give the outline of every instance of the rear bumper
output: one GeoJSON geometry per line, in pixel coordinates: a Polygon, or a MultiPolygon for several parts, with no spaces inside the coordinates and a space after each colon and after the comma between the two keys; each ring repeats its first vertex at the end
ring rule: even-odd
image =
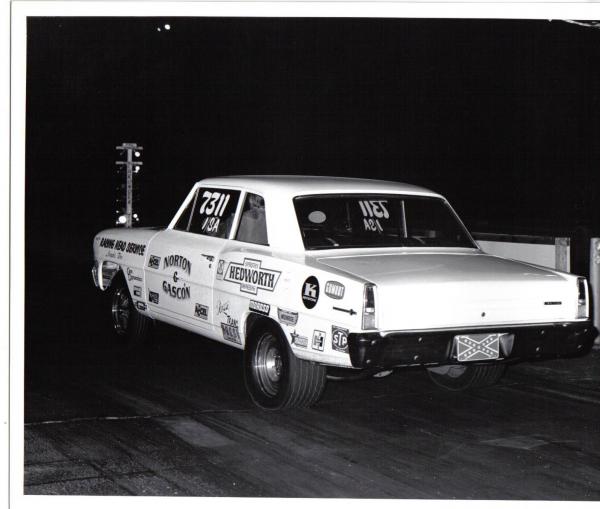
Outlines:
{"type": "Polygon", "coordinates": [[[443,365],[457,362],[453,349],[454,337],[458,334],[489,332],[505,332],[514,334],[514,341],[509,351],[501,351],[500,359],[486,362],[512,362],[563,357],[574,357],[587,354],[591,350],[597,331],[590,321],[574,322],[511,326],[498,326],[470,329],[466,328],[382,333],[353,333],[348,336],[349,354],[354,368],[385,368],[418,365],[443,365]]]}

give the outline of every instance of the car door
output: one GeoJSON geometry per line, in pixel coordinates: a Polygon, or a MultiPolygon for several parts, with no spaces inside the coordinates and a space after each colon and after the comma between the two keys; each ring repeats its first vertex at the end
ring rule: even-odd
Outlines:
{"type": "Polygon", "coordinates": [[[175,223],[155,237],[149,245],[145,273],[147,285],[147,300],[150,312],[158,319],[203,332],[212,330],[214,309],[212,305],[214,280],[218,257],[230,234],[235,218],[241,190],[218,188],[197,187],[188,198],[187,205],[180,214],[175,223]]]}

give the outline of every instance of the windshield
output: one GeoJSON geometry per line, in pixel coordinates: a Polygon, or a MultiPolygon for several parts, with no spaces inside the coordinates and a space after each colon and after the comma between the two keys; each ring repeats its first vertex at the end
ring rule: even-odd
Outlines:
{"type": "Polygon", "coordinates": [[[441,198],[397,195],[350,194],[346,195],[319,195],[295,197],[294,204],[305,247],[307,250],[341,248],[384,247],[455,247],[476,248],[467,232],[449,206],[441,198]]]}

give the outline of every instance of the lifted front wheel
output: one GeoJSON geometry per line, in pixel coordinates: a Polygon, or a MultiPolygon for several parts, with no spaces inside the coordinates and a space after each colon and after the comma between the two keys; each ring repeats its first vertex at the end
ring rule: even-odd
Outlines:
{"type": "Polygon", "coordinates": [[[110,291],[110,303],[111,319],[113,330],[113,336],[117,347],[124,350],[130,350],[144,342],[147,337],[152,324],[152,320],[139,313],[135,307],[127,286],[124,282],[120,281],[114,281],[110,291]]]}

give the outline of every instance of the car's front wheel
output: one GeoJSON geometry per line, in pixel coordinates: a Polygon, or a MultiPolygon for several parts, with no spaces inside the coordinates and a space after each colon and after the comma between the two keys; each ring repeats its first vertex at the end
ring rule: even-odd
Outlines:
{"type": "Polygon", "coordinates": [[[140,314],[135,307],[127,286],[123,281],[118,280],[112,284],[110,294],[110,313],[115,346],[125,350],[129,350],[143,343],[147,337],[152,324],[152,320],[140,314]]]}
{"type": "Polygon", "coordinates": [[[298,359],[293,353],[282,333],[274,326],[264,326],[251,334],[246,345],[244,357],[244,376],[247,389],[254,403],[263,409],[274,410],[297,407],[309,407],[316,403],[322,394],[326,384],[326,368],[321,365],[311,362],[298,359]]]}
{"type": "Polygon", "coordinates": [[[492,364],[488,365],[448,365],[435,367],[426,369],[431,380],[437,385],[449,390],[458,391],[481,387],[489,386],[498,382],[504,374],[506,367],[504,364],[492,364]]]}

